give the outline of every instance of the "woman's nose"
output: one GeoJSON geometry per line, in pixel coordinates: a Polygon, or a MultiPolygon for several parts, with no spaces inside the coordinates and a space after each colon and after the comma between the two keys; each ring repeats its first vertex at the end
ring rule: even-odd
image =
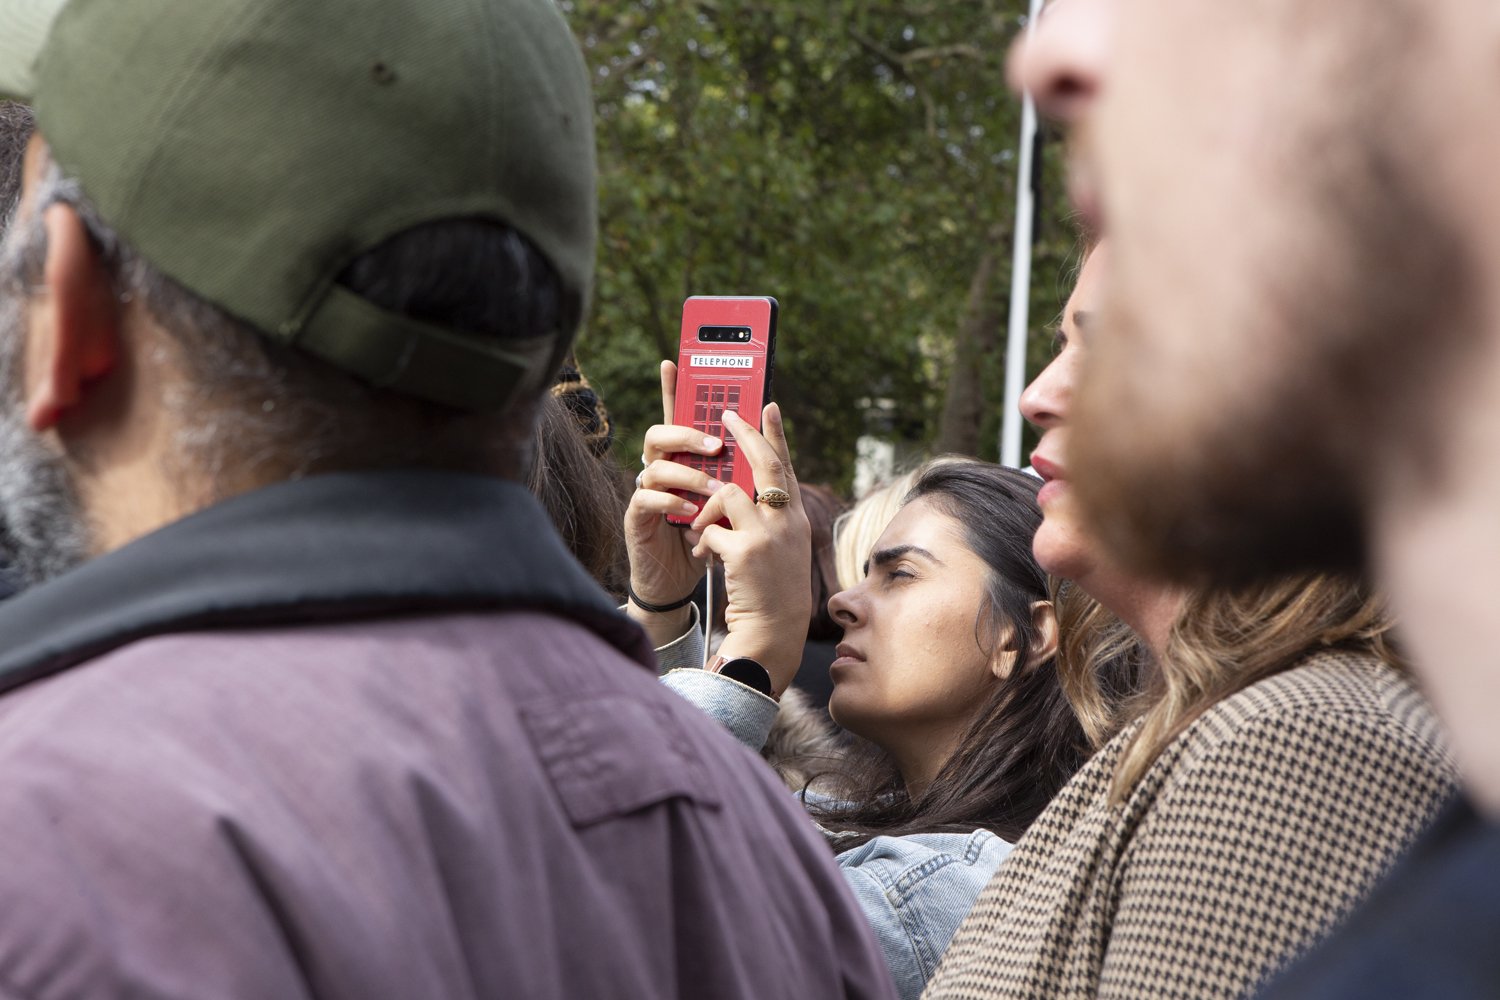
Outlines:
{"type": "Polygon", "coordinates": [[[833,619],[846,629],[857,625],[860,619],[860,615],[856,610],[858,602],[856,592],[859,588],[851,588],[839,592],[830,597],[827,604],[828,610],[833,619]]]}
{"type": "Polygon", "coordinates": [[[1060,354],[1048,364],[1024,390],[1020,399],[1020,409],[1023,416],[1029,423],[1044,430],[1049,429],[1062,423],[1066,415],[1068,393],[1064,369],[1067,365],[1060,354]]]}

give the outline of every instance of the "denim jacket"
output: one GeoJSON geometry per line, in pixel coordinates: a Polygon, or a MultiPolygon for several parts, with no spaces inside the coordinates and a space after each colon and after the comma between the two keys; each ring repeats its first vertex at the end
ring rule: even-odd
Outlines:
{"type": "MultiPolygon", "coordinates": [[[[876,837],[857,847],[838,853],[836,859],[860,906],[872,924],[902,1000],[917,1000],[960,924],[1013,846],[987,830],[977,829],[971,833],[939,833],[876,837]]],[[[734,680],[701,670],[704,659],[703,637],[695,621],[686,634],[657,651],[663,683],[724,725],[742,743],[756,752],[764,745],[778,712],[777,702],[734,680]]],[[[805,793],[806,801],[816,799],[815,793],[805,793]]],[[[830,841],[837,849],[836,834],[830,841]]]]}

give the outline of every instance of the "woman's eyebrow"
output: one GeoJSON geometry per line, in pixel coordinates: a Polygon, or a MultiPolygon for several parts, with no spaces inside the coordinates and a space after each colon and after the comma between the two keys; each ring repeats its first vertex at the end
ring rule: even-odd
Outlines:
{"type": "Polygon", "coordinates": [[[936,564],[943,565],[942,561],[926,549],[913,545],[899,545],[873,553],[866,569],[867,573],[870,565],[879,567],[888,564],[908,555],[916,555],[936,564]]]}

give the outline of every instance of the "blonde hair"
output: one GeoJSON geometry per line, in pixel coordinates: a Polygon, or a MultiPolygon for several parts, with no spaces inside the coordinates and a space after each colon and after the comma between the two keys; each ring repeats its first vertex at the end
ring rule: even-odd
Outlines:
{"type": "Polygon", "coordinates": [[[1117,764],[1111,790],[1111,803],[1121,803],[1166,747],[1212,706],[1261,680],[1294,667],[1311,653],[1328,649],[1368,653],[1398,669],[1406,668],[1390,634],[1394,624],[1382,597],[1371,592],[1361,581],[1338,575],[1305,574],[1231,591],[1203,591],[1190,596],[1171,630],[1159,671],[1136,707],[1144,710],[1139,726],[1117,764]]]}
{"type": "Polygon", "coordinates": [[[1126,707],[1131,705],[1150,657],[1145,645],[1127,625],[1072,581],[1049,577],[1051,594],[1057,618],[1060,641],[1056,661],[1060,684],[1092,748],[1097,750],[1119,733],[1127,720],[1126,707]]]}
{"type": "Polygon", "coordinates": [[[864,579],[866,563],[877,541],[902,505],[905,498],[925,471],[939,465],[978,460],[955,455],[944,455],[935,457],[868,492],[834,521],[833,536],[835,570],[839,589],[848,589],[856,586],[864,579]]]}

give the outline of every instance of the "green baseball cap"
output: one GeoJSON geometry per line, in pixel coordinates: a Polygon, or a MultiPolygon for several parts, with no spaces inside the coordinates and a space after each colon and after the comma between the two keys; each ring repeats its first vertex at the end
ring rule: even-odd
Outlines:
{"type": "Polygon", "coordinates": [[[493,409],[551,379],[576,334],[577,315],[551,336],[501,340],[440,328],[385,311],[334,282],[350,260],[406,229],[439,219],[480,218],[506,223],[529,239],[555,267],[566,290],[588,300],[598,226],[590,79],[581,52],[554,0],[0,0],[0,95],[31,104],[56,162],[79,183],[101,215],[157,269],[271,338],[306,350],[374,384],[469,410],[493,409]]]}

